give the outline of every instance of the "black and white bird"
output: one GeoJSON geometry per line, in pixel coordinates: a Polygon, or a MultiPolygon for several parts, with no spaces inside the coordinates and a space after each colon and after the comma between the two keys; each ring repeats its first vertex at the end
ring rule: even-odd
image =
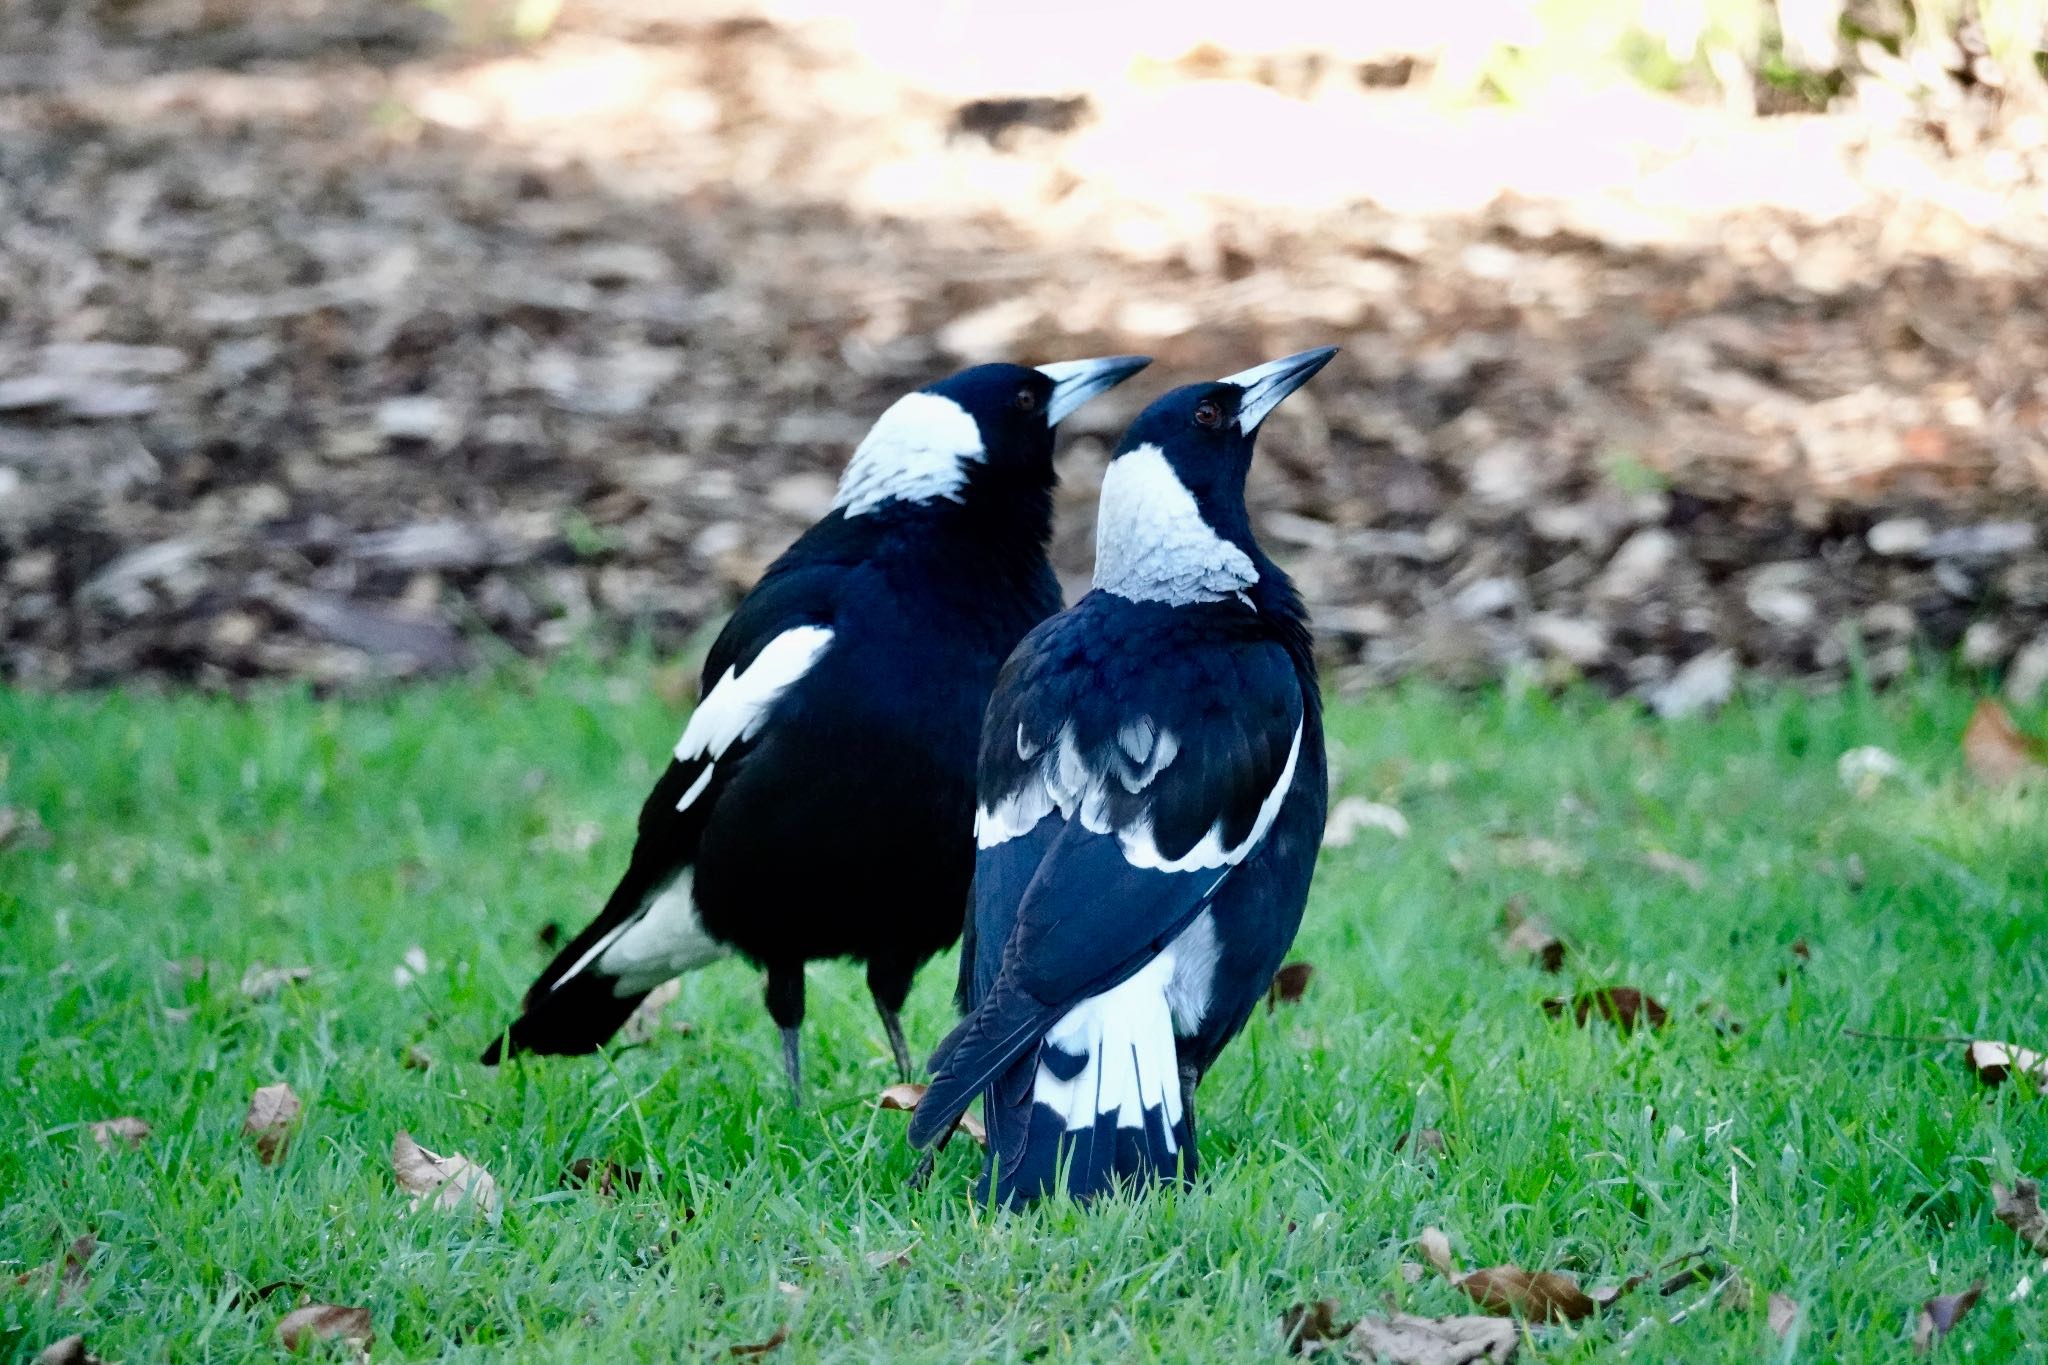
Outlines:
{"type": "Polygon", "coordinates": [[[770,567],[718,636],[704,665],[702,698],[641,814],[632,860],[599,917],[564,948],[526,994],[523,1012],[483,1056],[491,1064],[508,1052],[589,1053],[610,1039],[652,987],[736,950],[766,972],[766,1007],[780,1029],[791,1086],[801,1095],[798,1038],[807,961],[847,957],[862,961],[901,1073],[911,1068],[898,1017],[917,968],[960,935],[973,867],[974,762],[981,717],[1002,662],[1028,631],[1062,605],[1045,551],[1051,532],[1054,428],[1070,413],[1147,365],[1147,357],[1119,356],[1032,367],[979,365],[897,400],[860,443],[841,479],[833,509],[770,567]]]}
{"type": "Polygon", "coordinates": [[[1193,1089],[1266,992],[1300,924],[1327,812],[1326,769],[1319,694],[1306,612],[1290,582],[1254,539],[1244,489],[1259,423],[1336,353],[1324,347],[1169,393],[1149,406],[1126,431],[1102,483],[1093,592],[1031,632],[1001,672],[981,734],[973,907],[960,984],[966,1017],[939,1048],[909,1135],[920,1148],[941,1140],[979,1093],[990,1143],[982,1194],[1008,1206],[1063,1188],[1083,1199],[1122,1183],[1192,1177],[1196,1166],[1193,1089]]]}

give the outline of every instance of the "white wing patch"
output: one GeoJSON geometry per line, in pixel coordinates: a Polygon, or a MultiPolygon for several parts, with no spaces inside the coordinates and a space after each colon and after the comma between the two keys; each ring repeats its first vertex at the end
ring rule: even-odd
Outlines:
{"type": "Polygon", "coordinates": [[[694,903],[692,875],[686,868],[670,880],[637,914],[620,924],[592,947],[555,982],[556,990],[595,962],[597,969],[613,979],[614,994],[621,997],[645,992],[671,978],[725,956],[730,950],[707,933],[694,903]]]}
{"type": "Polygon", "coordinates": [[[1238,595],[1260,578],[1247,553],[1216,533],[1203,517],[1192,494],[1183,485],[1158,446],[1146,444],[1113,459],[1103,479],[1098,512],[1095,587],[1127,599],[1179,605],[1218,601],[1238,595]]]}
{"type": "MultiPolygon", "coordinates": [[[[1121,758],[1112,774],[1090,771],[1069,728],[1062,729],[1052,748],[1018,791],[992,805],[978,808],[974,825],[977,849],[989,849],[1026,834],[1057,809],[1063,821],[1078,818],[1091,833],[1115,833],[1126,861],[1136,867],[1172,873],[1230,868],[1239,863],[1260,843],[1276,819],[1293,782],[1304,734],[1298,721],[1286,762],[1272,790],[1265,796],[1250,832],[1236,846],[1226,848],[1220,817],[1197,843],[1178,858],[1168,859],[1159,851],[1149,818],[1113,832],[1107,817],[1108,783],[1114,779],[1133,795],[1145,789],[1178,755],[1180,745],[1175,736],[1142,717],[1123,726],[1117,739],[1121,758]]],[[[1020,754],[1025,746],[1019,729],[1020,754]]]]}
{"type": "Polygon", "coordinates": [[[849,518],[866,514],[890,501],[919,502],[940,498],[956,501],[967,476],[966,464],[985,457],[980,431],[973,417],[952,400],[935,394],[914,392],[899,399],[885,411],[858,446],[842,476],[833,505],[849,518]]]}
{"type": "MultiPolygon", "coordinates": [[[[834,637],[832,629],[810,624],[785,631],[769,642],[744,670],[729,668],[693,713],[673,753],[678,762],[718,759],[736,742],[752,739],[782,695],[812,668],[834,637]]],[[[709,762],[677,804],[678,812],[686,808],[708,787],[715,763],[709,762]]]]}

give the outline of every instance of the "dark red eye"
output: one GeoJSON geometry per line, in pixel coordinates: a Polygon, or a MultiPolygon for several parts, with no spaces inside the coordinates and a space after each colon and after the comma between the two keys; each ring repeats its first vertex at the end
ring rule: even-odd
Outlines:
{"type": "Polygon", "coordinates": [[[1223,414],[1219,405],[1214,400],[1204,399],[1198,405],[1194,414],[1194,421],[1202,427],[1211,428],[1220,426],[1223,420],[1223,414]]]}
{"type": "Polygon", "coordinates": [[[1027,413],[1035,411],[1038,405],[1038,397],[1031,388],[1027,387],[1019,390],[1013,405],[1020,411],[1027,413]]]}

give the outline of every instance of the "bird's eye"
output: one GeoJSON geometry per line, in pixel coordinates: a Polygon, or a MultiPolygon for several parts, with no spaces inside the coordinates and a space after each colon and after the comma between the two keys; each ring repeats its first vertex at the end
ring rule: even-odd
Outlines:
{"type": "Polygon", "coordinates": [[[1194,411],[1194,420],[1200,427],[1213,428],[1221,425],[1223,418],[1222,409],[1213,399],[1203,399],[1194,411]]]}
{"type": "Polygon", "coordinates": [[[1038,405],[1038,398],[1034,391],[1028,387],[1020,389],[1014,401],[1014,405],[1020,412],[1029,413],[1035,411],[1038,405]]]}

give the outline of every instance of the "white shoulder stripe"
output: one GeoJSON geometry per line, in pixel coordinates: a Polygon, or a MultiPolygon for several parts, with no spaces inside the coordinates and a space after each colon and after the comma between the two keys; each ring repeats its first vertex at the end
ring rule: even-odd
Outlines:
{"type": "MultiPolygon", "coordinates": [[[[833,638],[832,629],[811,624],[786,630],[768,643],[745,669],[730,668],[698,705],[673,752],[679,761],[721,757],[735,742],[751,739],[765,722],[769,712],[782,695],[811,669],[833,638]]],[[[698,786],[685,796],[678,809],[690,803],[702,788],[698,786]]],[[[709,783],[708,769],[698,783],[709,783]]]]}
{"type": "Polygon", "coordinates": [[[1262,804],[1251,830],[1237,846],[1226,849],[1223,845],[1223,826],[1220,818],[1200,841],[1179,858],[1168,860],[1159,852],[1149,820],[1117,833],[1125,859],[1133,866],[1167,872],[1182,872],[1236,866],[1261,842],[1276,818],[1291,788],[1301,748],[1303,729],[1298,722],[1286,763],[1275,785],[1262,804]]]}

